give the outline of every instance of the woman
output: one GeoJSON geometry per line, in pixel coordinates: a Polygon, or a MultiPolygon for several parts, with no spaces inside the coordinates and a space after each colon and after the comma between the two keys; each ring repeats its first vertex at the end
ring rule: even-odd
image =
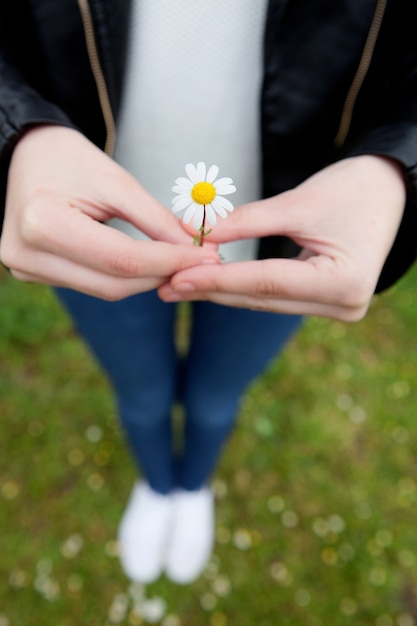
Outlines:
{"type": "Polygon", "coordinates": [[[1,255],[16,277],[76,289],[59,294],[114,384],[125,430],[146,482],[136,485],[120,528],[121,560],[130,577],[150,582],[164,569],[177,582],[190,582],[200,573],[209,556],[213,539],[213,499],[207,482],[232,425],[240,397],[249,382],[266,366],[300,322],[299,314],[318,314],[353,320],[363,316],[376,288],[387,287],[405,271],[415,257],[415,216],[417,109],[417,52],[411,26],[416,9],[398,1],[353,0],[335,12],[331,0],[310,3],[307,11],[292,1],[205,3],[205,7],[146,1],[134,3],[113,2],[111,15],[103,2],[69,1],[56,7],[40,0],[28,10],[16,5],[0,9],[3,47],[0,104],[5,119],[1,148],[5,164],[12,148],[1,255]],[[226,221],[215,226],[211,240],[234,242],[220,254],[232,263],[220,262],[213,248],[193,248],[168,209],[171,187],[187,162],[215,164],[236,182],[238,207],[226,221]],[[199,301],[194,307],[190,349],[184,362],[178,361],[173,342],[174,307],[157,298],[156,287],[164,300],[204,299],[246,309],[230,308],[199,301]],[[178,458],[171,454],[170,408],[177,398],[186,406],[186,421],[183,448],[178,458]],[[31,41],[31,59],[24,55],[21,40],[31,41]],[[112,153],[119,165],[107,158],[92,143],[112,153]],[[252,260],[261,235],[259,256],[268,260],[252,260]],[[281,315],[246,310],[258,307],[281,315]],[[138,241],[142,232],[153,241],[138,241]],[[124,58],[126,33],[131,37],[124,58]],[[119,301],[110,304],[90,296],[119,301]]]}

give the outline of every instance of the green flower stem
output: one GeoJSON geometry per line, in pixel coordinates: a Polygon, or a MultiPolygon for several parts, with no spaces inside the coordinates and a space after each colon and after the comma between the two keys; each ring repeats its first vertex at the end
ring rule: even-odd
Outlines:
{"type": "Polygon", "coordinates": [[[202,223],[199,229],[199,235],[194,236],[194,245],[198,245],[198,246],[202,247],[204,243],[204,239],[210,232],[211,234],[212,228],[205,232],[206,211],[206,207],[207,206],[203,205],[204,210],[202,223]]]}
{"type": "Polygon", "coordinates": [[[200,235],[199,242],[199,246],[202,247],[204,243],[205,232],[204,231],[205,227],[206,215],[206,207],[207,206],[203,205],[203,217],[202,224],[200,228],[200,235]]]}

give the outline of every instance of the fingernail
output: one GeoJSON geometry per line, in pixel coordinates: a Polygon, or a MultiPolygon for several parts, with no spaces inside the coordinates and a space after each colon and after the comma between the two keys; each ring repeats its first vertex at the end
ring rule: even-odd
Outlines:
{"type": "Polygon", "coordinates": [[[173,287],[165,286],[161,289],[160,293],[161,297],[165,300],[172,301],[177,301],[182,297],[177,292],[172,289],[172,288],[173,287]]]}
{"type": "Polygon", "coordinates": [[[167,293],[163,293],[162,295],[162,299],[167,302],[176,302],[181,300],[181,295],[178,293],[174,292],[171,292],[167,293]]]}
{"type": "Polygon", "coordinates": [[[190,283],[186,282],[182,282],[175,285],[175,291],[178,291],[183,292],[183,291],[187,292],[194,291],[195,289],[194,285],[190,283]]]}

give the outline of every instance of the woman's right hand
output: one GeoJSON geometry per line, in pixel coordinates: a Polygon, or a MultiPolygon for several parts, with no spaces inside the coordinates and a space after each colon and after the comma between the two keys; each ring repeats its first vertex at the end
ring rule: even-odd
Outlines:
{"type": "Polygon", "coordinates": [[[10,166],[6,202],[5,217],[0,245],[0,258],[16,279],[67,287],[108,300],[116,300],[140,292],[155,288],[164,283],[176,272],[195,265],[220,262],[214,249],[192,246],[192,237],[185,233],[176,217],[149,195],[134,178],[76,130],[60,126],[47,125],[34,127],[25,134],[15,148],[10,166]],[[138,241],[102,223],[113,217],[124,219],[145,232],[153,241],[138,241]]]}

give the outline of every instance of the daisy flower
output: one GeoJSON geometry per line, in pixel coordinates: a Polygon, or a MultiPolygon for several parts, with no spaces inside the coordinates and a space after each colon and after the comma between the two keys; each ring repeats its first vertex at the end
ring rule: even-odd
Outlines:
{"type": "Polygon", "coordinates": [[[211,165],[207,171],[205,162],[199,162],[196,167],[192,164],[188,164],[184,167],[189,178],[181,177],[176,180],[172,190],[178,194],[173,200],[173,213],[184,211],[183,220],[187,225],[193,218],[193,224],[200,232],[202,237],[209,233],[204,231],[206,218],[213,227],[217,222],[217,214],[223,218],[227,218],[227,213],[233,211],[233,205],[229,200],[223,197],[236,191],[231,178],[226,177],[216,179],[219,169],[216,165],[211,165]]]}

